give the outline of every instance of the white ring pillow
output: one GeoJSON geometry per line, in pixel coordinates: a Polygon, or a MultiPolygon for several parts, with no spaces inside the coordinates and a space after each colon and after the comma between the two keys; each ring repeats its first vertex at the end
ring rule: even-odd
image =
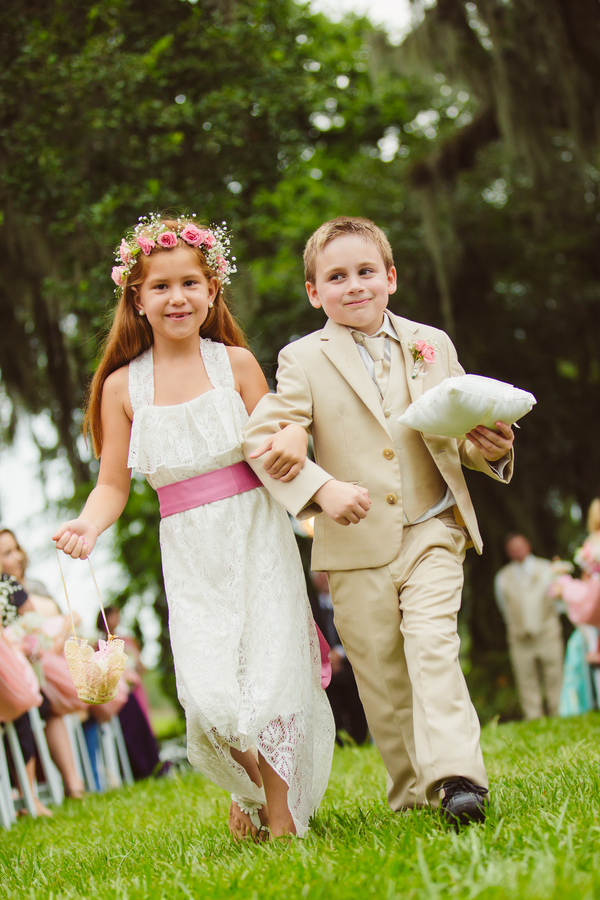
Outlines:
{"type": "Polygon", "coordinates": [[[495,421],[501,421],[510,425],[529,412],[537,401],[533,394],[497,380],[479,375],[468,374],[448,378],[424,393],[410,405],[404,414],[397,421],[420,432],[460,439],[479,424],[495,430],[495,421]]]}

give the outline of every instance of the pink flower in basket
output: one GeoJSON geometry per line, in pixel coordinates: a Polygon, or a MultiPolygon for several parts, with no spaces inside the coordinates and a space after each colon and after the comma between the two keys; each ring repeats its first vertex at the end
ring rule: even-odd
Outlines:
{"type": "Polygon", "coordinates": [[[99,649],[95,651],[84,639],[71,638],[65,642],[65,653],[71,676],[76,687],[79,698],[89,703],[100,704],[113,700],[117,693],[119,681],[123,673],[127,658],[123,650],[124,642],[118,638],[107,642],[99,641],[99,649]]]}
{"type": "Polygon", "coordinates": [[[99,639],[98,644],[98,650],[94,654],[94,659],[104,659],[110,655],[111,649],[109,645],[105,640],[99,639]]]}

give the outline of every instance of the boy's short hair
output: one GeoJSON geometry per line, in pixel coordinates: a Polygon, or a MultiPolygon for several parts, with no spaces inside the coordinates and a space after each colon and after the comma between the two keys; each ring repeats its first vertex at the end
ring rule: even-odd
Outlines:
{"type": "Polygon", "coordinates": [[[374,244],[380,252],[387,272],[391,269],[394,264],[391,246],[384,232],[370,220],[359,217],[340,216],[321,225],[311,236],[307,242],[304,252],[305,280],[311,284],[315,284],[317,257],[331,241],[340,236],[347,235],[357,235],[374,244]]]}

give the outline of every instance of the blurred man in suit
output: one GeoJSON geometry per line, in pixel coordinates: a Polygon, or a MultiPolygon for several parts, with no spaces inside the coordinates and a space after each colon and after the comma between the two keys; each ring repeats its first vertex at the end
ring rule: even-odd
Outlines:
{"type": "Polygon", "coordinates": [[[509,650],[519,698],[526,720],[538,719],[544,715],[544,695],[548,714],[557,716],[561,689],[564,651],[561,627],[554,600],[548,592],[553,575],[550,561],[531,555],[531,545],[526,537],[520,534],[509,534],[505,542],[505,549],[510,562],[498,572],[495,581],[496,598],[507,627],[509,650]]]}

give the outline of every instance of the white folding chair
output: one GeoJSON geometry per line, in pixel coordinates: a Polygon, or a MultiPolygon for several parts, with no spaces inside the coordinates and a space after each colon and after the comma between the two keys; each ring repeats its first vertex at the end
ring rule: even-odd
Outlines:
{"type": "Polygon", "coordinates": [[[64,799],[64,789],[61,775],[51,758],[45,734],[45,727],[37,707],[33,707],[28,711],[37,750],[38,760],[45,776],[45,785],[38,782],[37,789],[38,797],[44,801],[60,805],[64,799]]]}
{"type": "Polygon", "coordinates": [[[97,787],[90,756],[82,725],[76,713],[64,716],[64,720],[72,751],[78,776],[85,783],[87,792],[95,792],[99,789],[97,787]]]}
{"type": "Polygon", "coordinates": [[[3,725],[0,723],[0,822],[4,828],[10,828],[12,824],[16,821],[16,816],[12,794],[12,790],[3,737],[4,735],[3,725]]]}
{"type": "Polygon", "coordinates": [[[111,720],[122,774],[123,780],[126,784],[132,785],[134,780],[127,751],[122,730],[118,716],[114,716],[111,720]]]}
{"type": "MultiPolygon", "coordinates": [[[[29,813],[33,818],[37,818],[33,792],[28,777],[16,730],[12,722],[6,722],[3,727],[6,733],[13,763],[21,792],[23,796],[23,803],[29,813]]],[[[21,801],[16,801],[17,805],[21,805],[21,801]]]]}
{"type": "Polygon", "coordinates": [[[100,736],[101,766],[102,776],[101,781],[103,790],[108,790],[122,787],[122,780],[119,766],[117,749],[111,722],[112,721],[100,724],[100,736]]]}
{"type": "Polygon", "coordinates": [[[120,724],[116,716],[100,726],[102,765],[102,774],[101,779],[103,790],[122,787],[123,783],[133,784],[133,778],[120,724]]]}

